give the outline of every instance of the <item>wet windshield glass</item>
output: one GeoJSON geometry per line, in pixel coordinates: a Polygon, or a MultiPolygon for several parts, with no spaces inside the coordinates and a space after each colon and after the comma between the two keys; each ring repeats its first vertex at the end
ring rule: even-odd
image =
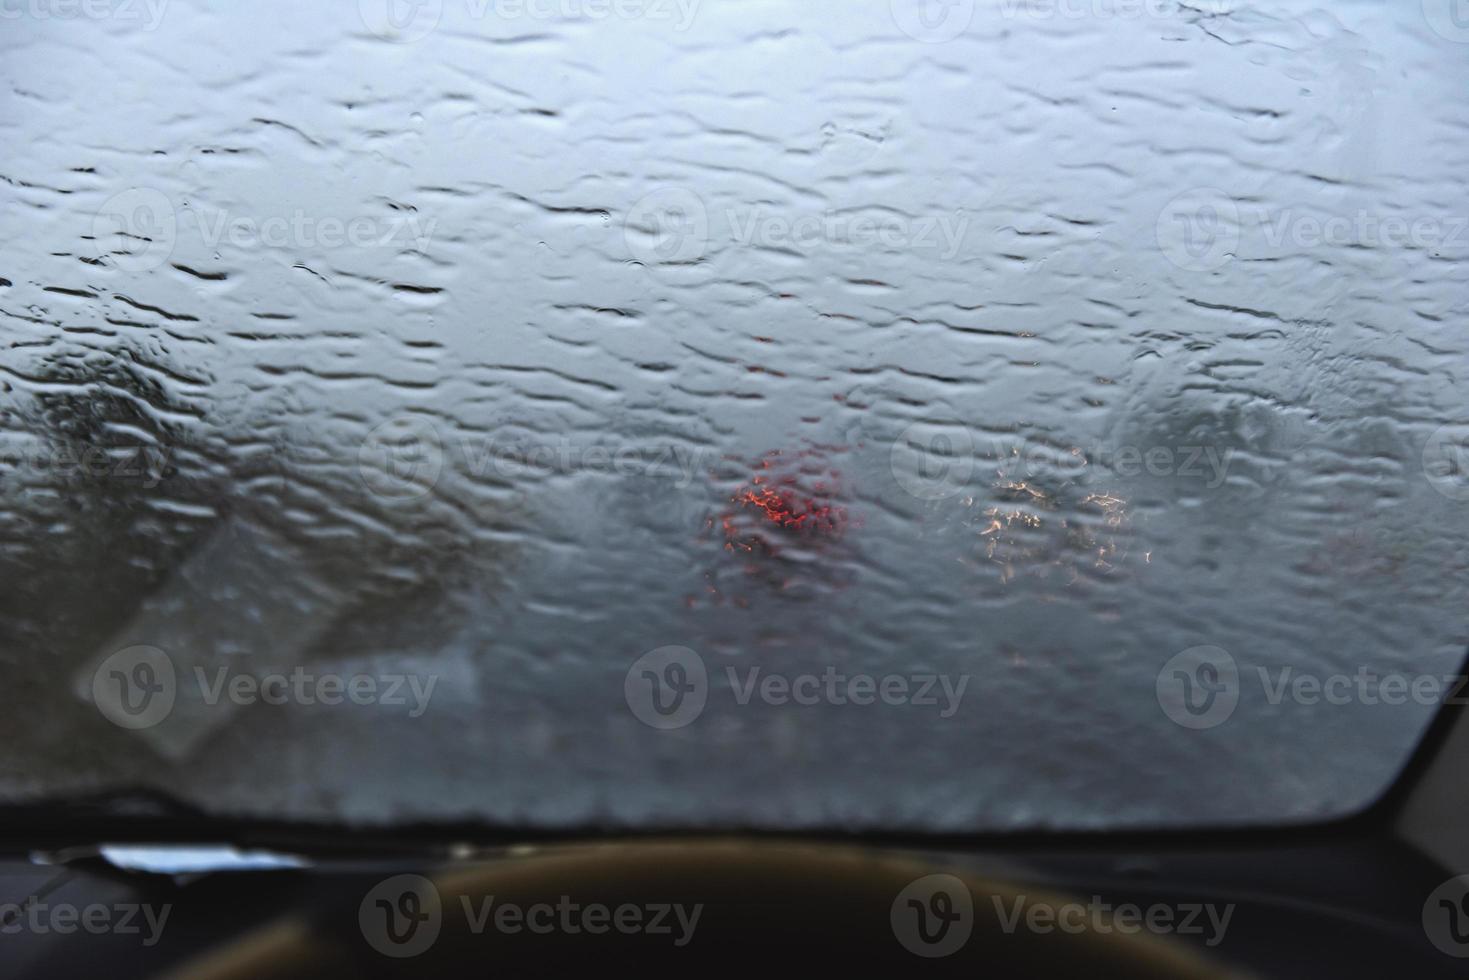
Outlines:
{"type": "Polygon", "coordinates": [[[1469,567],[1465,165],[1469,27],[1449,3],[997,0],[993,3],[441,0],[324,5],[25,0],[0,13],[0,212],[0,650],[5,670],[0,795],[12,802],[147,787],[219,813],[336,820],[476,819],[512,825],[870,827],[959,830],[1259,823],[1336,816],[1370,803],[1400,768],[1461,665],[1469,567]]]}

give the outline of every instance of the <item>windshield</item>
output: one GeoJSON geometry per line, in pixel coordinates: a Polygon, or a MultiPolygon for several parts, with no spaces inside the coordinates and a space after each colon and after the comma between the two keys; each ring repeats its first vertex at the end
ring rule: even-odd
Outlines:
{"type": "Polygon", "coordinates": [[[1261,824],[1341,816],[1372,802],[1399,770],[1461,667],[1469,570],[1465,151],[1469,26],[1446,4],[997,0],[993,3],[446,0],[325,5],[37,0],[3,6],[0,195],[0,582],[1,797],[12,804],[145,787],[219,814],[356,822],[465,819],[520,826],[1017,829],[1261,824]]]}

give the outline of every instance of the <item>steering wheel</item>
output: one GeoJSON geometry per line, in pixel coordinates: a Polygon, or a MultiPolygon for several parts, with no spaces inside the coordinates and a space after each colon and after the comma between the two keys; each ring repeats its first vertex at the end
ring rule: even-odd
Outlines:
{"type": "Polygon", "coordinates": [[[841,968],[953,969],[977,977],[1221,978],[1230,975],[1174,939],[1116,928],[1103,917],[1056,913],[1082,906],[1075,899],[984,878],[956,863],[856,846],[739,839],[676,839],[526,848],[486,862],[429,869],[393,869],[359,877],[334,901],[303,907],[187,963],[167,976],[181,980],[244,980],[392,976],[463,977],[561,975],[574,968],[665,965],[680,970],[764,971],[809,963],[841,968]]]}

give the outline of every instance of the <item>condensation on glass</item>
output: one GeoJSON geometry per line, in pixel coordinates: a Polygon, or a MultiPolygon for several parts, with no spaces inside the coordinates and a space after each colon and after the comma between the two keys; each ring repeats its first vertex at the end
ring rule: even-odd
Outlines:
{"type": "Polygon", "coordinates": [[[362,4],[33,4],[7,13],[0,39],[0,666],[0,795],[13,802],[147,788],[217,813],[360,821],[468,818],[503,824],[1009,829],[1260,823],[1334,816],[1370,803],[1399,769],[1434,710],[1434,683],[1458,670],[1466,640],[1466,170],[1469,31],[1433,4],[745,3],[690,0],[621,4],[362,4]]]}

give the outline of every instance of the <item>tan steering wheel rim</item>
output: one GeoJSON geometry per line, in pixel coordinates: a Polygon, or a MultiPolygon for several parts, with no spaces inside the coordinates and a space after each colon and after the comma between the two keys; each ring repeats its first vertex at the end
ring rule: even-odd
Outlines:
{"type": "MultiPolygon", "coordinates": [[[[677,903],[704,905],[704,916],[683,954],[691,965],[702,952],[731,967],[730,958],[805,951],[833,962],[886,960],[919,968],[939,964],[989,976],[1163,977],[1208,980],[1234,976],[1175,939],[1091,923],[1085,928],[1035,930],[1015,923],[1015,908],[1059,907],[1076,901],[1062,895],[998,881],[968,871],[959,863],[930,860],[922,855],[845,845],[713,838],[577,844],[521,849],[500,859],[423,871],[441,903],[441,922],[431,949],[406,960],[381,956],[361,935],[321,928],[319,917],[306,912],[286,916],[167,974],[170,980],[220,980],[384,975],[485,976],[485,969],[507,967],[520,955],[542,967],[584,965],[626,937],[487,935],[471,921],[486,899],[528,907],[572,895],[580,904],[677,903]],[[939,874],[942,888],[968,890],[972,924],[958,948],[940,957],[927,957],[898,935],[904,890],[939,874]]],[[[646,942],[620,947],[639,957],[649,949],[646,942]]],[[[922,903],[929,880],[913,892],[922,903]]]]}

